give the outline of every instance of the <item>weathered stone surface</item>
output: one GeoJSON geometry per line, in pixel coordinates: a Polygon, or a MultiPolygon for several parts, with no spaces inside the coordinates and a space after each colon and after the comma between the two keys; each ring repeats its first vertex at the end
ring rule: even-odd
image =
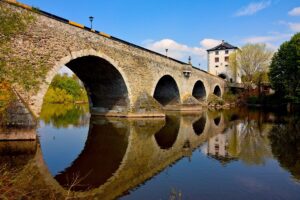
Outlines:
{"type": "MultiPolygon", "coordinates": [[[[146,93],[148,97],[153,97],[158,83],[163,76],[167,75],[172,78],[177,86],[179,94],[179,99],[175,101],[181,104],[185,95],[192,95],[194,86],[199,80],[204,84],[206,98],[209,94],[214,92],[216,86],[220,87],[222,94],[224,90],[225,81],[220,78],[209,74],[184,63],[176,61],[165,56],[150,52],[136,46],[70,25],[42,15],[38,13],[33,13],[35,20],[32,24],[30,24],[27,31],[15,37],[11,44],[13,53],[9,56],[19,58],[27,58],[32,66],[37,67],[41,65],[45,66],[48,70],[45,81],[37,88],[37,93],[33,94],[22,91],[18,91],[26,101],[33,113],[39,117],[44,96],[52,79],[57,73],[59,69],[65,65],[74,71],[79,78],[83,80],[90,97],[91,107],[96,107],[95,109],[105,114],[113,116],[127,116],[136,114],[148,116],[164,114],[160,105],[156,104],[149,98],[147,98],[150,102],[146,103],[143,97],[141,101],[141,94],[146,93]],[[191,72],[191,77],[185,77],[183,72],[187,70],[191,72]],[[113,101],[114,105],[108,103],[113,101]]],[[[11,5],[1,1],[0,4],[5,4],[10,8],[12,12],[32,12],[22,8],[11,5]]]]}

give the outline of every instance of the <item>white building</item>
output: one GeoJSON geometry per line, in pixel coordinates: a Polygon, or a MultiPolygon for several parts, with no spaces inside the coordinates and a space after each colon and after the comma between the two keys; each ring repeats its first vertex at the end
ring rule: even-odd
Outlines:
{"type": "Polygon", "coordinates": [[[221,44],[213,48],[207,50],[208,54],[208,72],[214,75],[216,75],[230,82],[241,83],[241,75],[239,71],[235,74],[232,71],[229,66],[229,55],[234,52],[238,50],[238,47],[236,47],[228,43],[223,40],[221,44]]]}

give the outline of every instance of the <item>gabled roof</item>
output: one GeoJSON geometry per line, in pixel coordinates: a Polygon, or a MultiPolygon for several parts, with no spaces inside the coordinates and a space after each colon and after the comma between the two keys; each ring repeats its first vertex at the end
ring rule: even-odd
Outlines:
{"type": "Polygon", "coordinates": [[[236,47],[224,41],[221,41],[223,42],[219,45],[213,48],[207,50],[208,52],[211,51],[221,50],[232,49],[238,49],[238,47],[236,47]]]}

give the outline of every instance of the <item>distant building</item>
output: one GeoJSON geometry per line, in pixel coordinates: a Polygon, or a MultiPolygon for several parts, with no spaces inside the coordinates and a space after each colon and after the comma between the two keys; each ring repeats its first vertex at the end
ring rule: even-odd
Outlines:
{"type": "Polygon", "coordinates": [[[239,49],[236,47],[228,43],[223,40],[221,44],[213,48],[207,50],[208,54],[208,72],[214,75],[216,75],[230,82],[235,83],[241,83],[241,76],[240,72],[237,72],[236,75],[233,73],[229,66],[229,55],[239,49]]]}

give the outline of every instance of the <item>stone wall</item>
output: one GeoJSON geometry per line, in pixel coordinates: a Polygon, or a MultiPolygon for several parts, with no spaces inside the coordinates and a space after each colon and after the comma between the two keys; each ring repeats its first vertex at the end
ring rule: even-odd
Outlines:
{"type": "MultiPolygon", "coordinates": [[[[138,115],[159,116],[163,115],[162,108],[152,99],[157,84],[162,76],[169,75],[174,79],[178,87],[180,98],[179,103],[183,102],[186,95],[192,95],[193,87],[198,80],[202,81],[205,87],[207,96],[214,91],[215,86],[219,85],[223,94],[225,82],[218,77],[213,76],[205,72],[183,63],[149,51],[116,39],[104,34],[101,35],[48,17],[1,1],[0,4],[5,4],[14,12],[32,12],[35,18],[35,20],[25,32],[15,37],[11,44],[13,51],[11,57],[24,58],[31,61],[31,65],[36,68],[42,64],[48,69],[46,79],[39,86],[36,93],[30,93],[19,90],[20,95],[26,100],[30,108],[35,115],[39,116],[44,96],[52,79],[57,73],[61,67],[83,57],[97,57],[109,63],[111,67],[100,73],[109,73],[113,70],[117,70],[120,74],[127,88],[125,102],[121,100],[122,106],[109,109],[106,114],[131,116],[136,114],[136,111],[146,111],[138,115]],[[191,76],[188,78],[183,75],[183,71],[191,71],[191,76]],[[136,108],[140,105],[150,105],[146,108],[136,108]],[[148,101],[144,103],[140,102],[141,100],[148,101]]],[[[89,62],[80,64],[81,70],[77,70],[77,76],[81,76],[83,71],[88,75],[89,79],[97,80],[100,76],[96,70],[89,70],[89,62]]],[[[89,90],[91,94],[90,98],[98,92],[89,90]]],[[[107,88],[102,91],[108,91],[109,84],[102,86],[107,88]]],[[[85,85],[91,85],[87,80],[85,85]]],[[[99,68],[104,67],[100,63],[99,68]]]]}

